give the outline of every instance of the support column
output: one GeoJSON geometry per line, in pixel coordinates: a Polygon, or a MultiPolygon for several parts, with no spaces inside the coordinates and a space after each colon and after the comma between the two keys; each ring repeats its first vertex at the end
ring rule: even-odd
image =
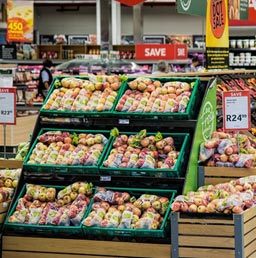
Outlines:
{"type": "Polygon", "coordinates": [[[112,44],[115,45],[120,45],[121,43],[121,4],[118,2],[114,0],[112,0],[112,44]]]}
{"type": "Polygon", "coordinates": [[[142,10],[143,4],[140,4],[133,6],[133,24],[134,42],[135,44],[142,43],[143,43],[143,19],[142,10]]]}
{"type": "Polygon", "coordinates": [[[97,32],[97,44],[101,46],[101,50],[111,50],[112,48],[111,35],[111,0],[96,0],[96,16],[97,22],[96,20],[97,32]]]}

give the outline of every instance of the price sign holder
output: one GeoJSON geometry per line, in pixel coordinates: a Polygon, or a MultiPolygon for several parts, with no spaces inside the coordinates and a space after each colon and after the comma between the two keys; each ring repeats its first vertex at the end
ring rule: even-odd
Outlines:
{"type": "Polygon", "coordinates": [[[250,95],[249,91],[243,90],[245,91],[231,91],[223,92],[223,127],[224,131],[235,131],[250,130],[251,128],[251,120],[250,99],[250,95]]]}
{"type": "Polygon", "coordinates": [[[16,123],[16,88],[0,88],[0,124],[2,124],[4,128],[4,158],[6,158],[6,125],[15,125],[16,123]]]}

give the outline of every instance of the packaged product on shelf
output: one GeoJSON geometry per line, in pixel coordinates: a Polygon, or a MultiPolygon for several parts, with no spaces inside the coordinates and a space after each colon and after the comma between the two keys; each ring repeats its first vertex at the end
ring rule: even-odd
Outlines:
{"type": "Polygon", "coordinates": [[[75,114],[81,112],[99,112],[110,111],[113,107],[117,97],[120,88],[123,82],[126,81],[127,77],[122,75],[118,76],[119,75],[99,76],[90,75],[87,77],[57,77],[54,82],[52,88],[46,101],[41,111],[51,114],[54,113],[71,111],[75,114]]]}
{"type": "Polygon", "coordinates": [[[130,78],[124,88],[116,106],[115,107],[115,114],[121,114],[123,115],[129,113],[132,115],[136,114],[139,115],[143,114],[148,115],[151,113],[162,116],[168,113],[176,113],[177,118],[185,117],[189,117],[193,115],[193,107],[196,101],[196,95],[198,94],[199,80],[191,78],[157,78],[139,77],[135,79],[130,78]],[[183,116],[177,116],[179,112],[183,116]]]}
{"type": "Polygon", "coordinates": [[[61,186],[57,186],[26,184],[23,187],[9,215],[7,222],[7,227],[23,231],[30,230],[51,230],[51,227],[43,227],[46,226],[51,226],[76,227],[79,232],[79,226],[88,209],[93,191],[93,186],[91,183],[79,181],[65,187],[61,186]],[[23,228],[21,224],[29,225],[32,226],[23,228]]]}
{"type": "Polygon", "coordinates": [[[145,129],[136,134],[131,132],[125,133],[119,132],[117,128],[110,131],[114,139],[108,149],[104,158],[103,162],[100,167],[100,170],[105,173],[118,174],[145,175],[143,174],[154,176],[179,176],[181,168],[181,164],[180,162],[186,154],[186,149],[188,142],[188,135],[184,134],[166,133],[161,134],[160,132],[156,133],[148,133],[145,129]]]}
{"type": "Polygon", "coordinates": [[[166,232],[166,226],[168,214],[170,210],[170,206],[176,192],[172,190],[164,190],[124,188],[105,188],[99,187],[96,192],[93,198],[93,203],[90,211],[87,217],[82,222],[85,234],[99,234],[117,236],[121,235],[138,236],[148,236],[163,237],[166,232]]]}
{"type": "Polygon", "coordinates": [[[66,169],[72,172],[79,173],[85,173],[87,169],[94,173],[98,173],[98,164],[102,155],[104,154],[108,141],[109,131],[72,130],[68,129],[58,130],[46,129],[42,128],[31,148],[24,162],[24,166],[26,171],[32,171],[56,172],[60,173],[58,167],[64,171],[66,169]],[[49,166],[51,166],[51,171],[49,171],[49,166]],[[81,168],[78,172],[77,167],[81,168]],[[76,166],[76,170],[72,168],[76,166]]]}

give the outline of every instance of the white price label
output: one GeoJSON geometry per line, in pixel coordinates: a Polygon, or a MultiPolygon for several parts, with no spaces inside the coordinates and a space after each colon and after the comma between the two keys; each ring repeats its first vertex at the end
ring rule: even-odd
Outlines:
{"type": "Polygon", "coordinates": [[[227,92],[223,92],[223,124],[224,130],[250,130],[251,126],[250,124],[251,120],[250,105],[250,96],[249,91],[229,91],[227,92]]]}
{"type": "Polygon", "coordinates": [[[0,88],[0,124],[6,124],[15,125],[16,123],[16,89],[14,88],[0,88]]]}

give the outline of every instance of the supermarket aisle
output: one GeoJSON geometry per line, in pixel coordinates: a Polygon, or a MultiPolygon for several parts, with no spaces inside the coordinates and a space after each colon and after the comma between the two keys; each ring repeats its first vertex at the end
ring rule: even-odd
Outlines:
{"type": "MultiPolygon", "coordinates": [[[[28,115],[30,116],[18,117],[16,119],[16,125],[10,126],[12,125],[7,125],[6,128],[6,134],[7,136],[6,141],[6,145],[9,146],[14,146],[19,144],[20,142],[29,140],[29,138],[33,131],[37,118],[38,115],[28,115]]],[[[4,129],[3,125],[0,125],[0,145],[3,146],[4,144],[4,129]]]]}

